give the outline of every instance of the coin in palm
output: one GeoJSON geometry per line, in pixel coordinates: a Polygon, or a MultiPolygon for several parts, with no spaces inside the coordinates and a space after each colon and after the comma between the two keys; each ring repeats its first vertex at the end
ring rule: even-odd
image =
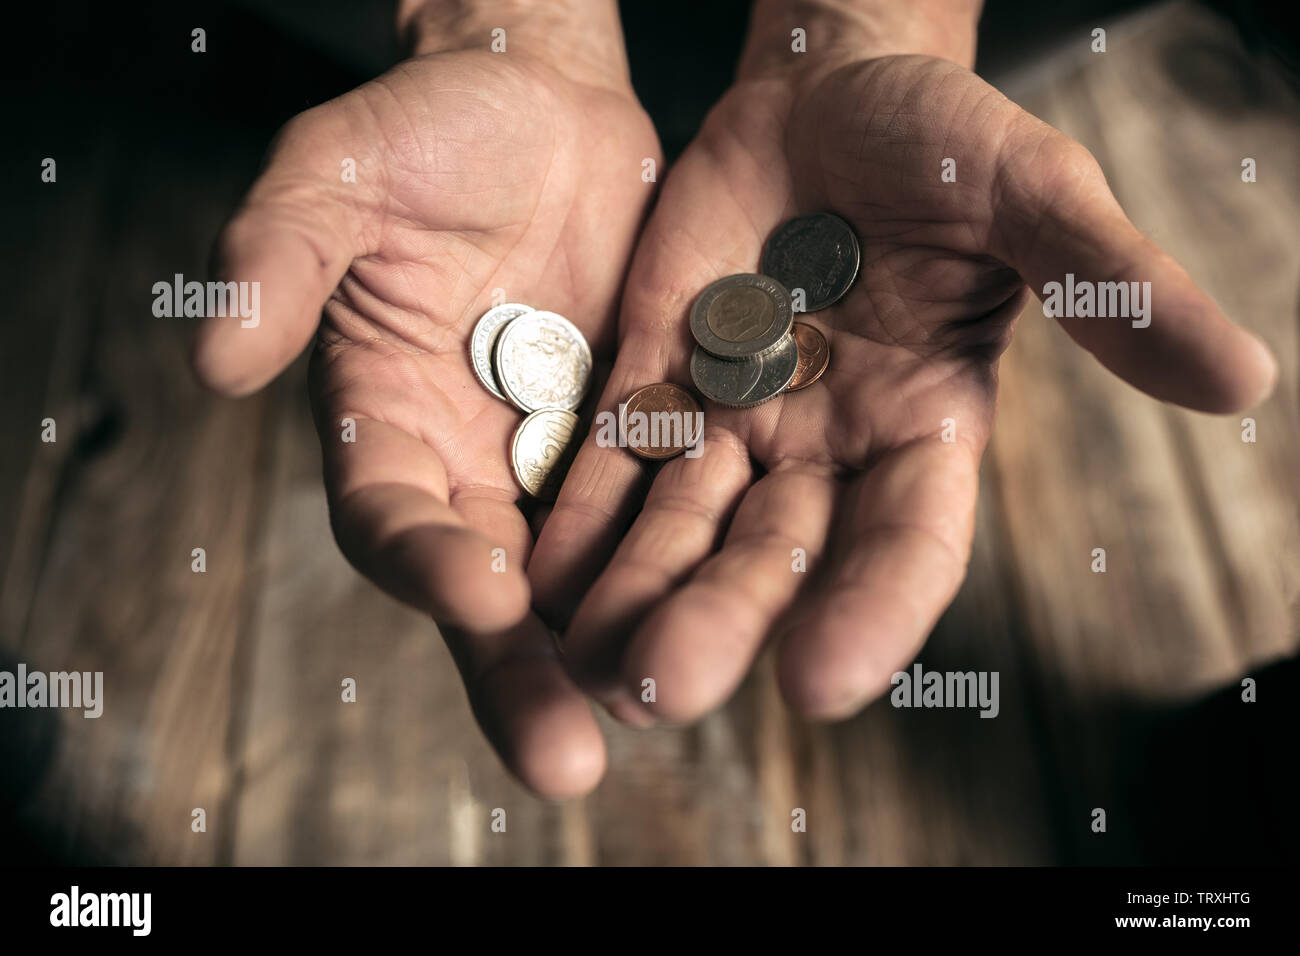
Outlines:
{"type": "Polygon", "coordinates": [[[791,334],[798,350],[798,362],[794,376],[786,387],[785,391],[796,391],[807,387],[817,381],[828,368],[830,355],[827,340],[818,329],[808,323],[794,322],[791,334]]]}
{"type": "Polygon", "coordinates": [[[762,255],[761,266],[763,273],[776,279],[793,294],[802,289],[804,299],[802,311],[812,312],[827,308],[843,297],[856,279],[860,266],[860,248],[852,228],[841,218],[829,213],[814,213],[789,220],[778,227],[769,238],[762,255]]]}
{"type": "Polygon", "coordinates": [[[720,359],[701,348],[696,348],[692,356],[690,368],[693,381],[701,393],[718,403],[734,407],[749,407],[763,403],[780,394],[792,379],[798,364],[798,350],[792,337],[788,335],[776,347],[758,356],[741,360],[720,359]]]}
{"type": "Polygon", "coordinates": [[[705,288],[693,305],[690,317],[692,334],[700,347],[720,358],[747,358],[764,352],[779,345],[788,334],[793,318],[790,296],[784,287],[771,277],[754,274],[738,274],[719,279],[705,288]]]}
{"type": "Polygon", "coordinates": [[[493,363],[495,344],[503,328],[514,319],[523,314],[534,311],[531,306],[515,303],[507,303],[489,309],[477,322],[471,335],[470,350],[472,367],[481,384],[491,393],[502,400],[508,400],[497,384],[493,363]]]}
{"type": "Polygon", "coordinates": [[[507,324],[497,339],[494,362],[497,382],[507,398],[521,410],[531,412],[544,408],[578,409],[589,385],[592,368],[592,355],[584,336],[571,322],[556,313],[545,311],[532,311],[519,316],[507,324]]]}
{"type": "Polygon", "coordinates": [[[577,450],[578,444],[573,438],[579,419],[572,411],[556,408],[545,408],[534,412],[525,417],[514,432],[511,447],[512,466],[516,480],[529,495],[542,501],[555,501],[565,474],[577,450]]]}
{"type": "Polygon", "coordinates": [[[699,441],[702,417],[699,405],[693,397],[683,389],[671,383],[656,383],[639,388],[623,403],[621,425],[628,448],[639,457],[649,460],[666,460],[679,454],[699,441]]]}

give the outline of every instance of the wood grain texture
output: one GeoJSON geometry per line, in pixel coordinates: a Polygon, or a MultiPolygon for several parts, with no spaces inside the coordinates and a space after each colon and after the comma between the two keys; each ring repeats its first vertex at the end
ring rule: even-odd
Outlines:
{"type": "MultiPolygon", "coordinates": [[[[1196,699],[1297,648],[1296,594],[1300,579],[1300,533],[1296,505],[1300,434],[1296,413],[1297,305],[1300,283],[1300,196],[1288,171],[1300,168],[1296,95],[1264,64],[1250,62],[1220,21],[1196,7],[1176,3],[1145,14],[1110,32],[1108,54],[1080,57],[1077,70],[1019,97],[1023,105],[1091,148],[1133,223],[1178,259],[1229,315],[1265,338],[1281,361],[1281,380],[1273,399],[1247,414],[1258,422],[1259,442],[1243,443],[1241,417],[1210,417],[1151,402],[1102,370],[1032,305],[1002,366],[1001,410],[991,451],[1027,627],[1028,657],[1051,705],[1043,714],[1068,813],[1068,859],[1090,862],[1138,862],[1141,836],[1133,830],[1130,769],[1147,743],[1143,714],[1196,699]],[[1094,807],[1110,808],[1111,830],[1101,840],[1087,828],[1094,807]],[[1249,155],[1271,172],[1252,184],[1241,182],[1241,160],[1249,155]],[[1091,550],[1106,548],[1108,572],[1090,573],[1091,550]]],[[[1171,785],[1170,802],[1196,800],[1171,785]]]]}
{"type": "Polygon", "coordinates": [[[532,799],[504,773],[474,724],[455,667],[430,620],[383,595],[349,567],[332,541],[320,475],[320,455],[305,396],[305,372],[301,361],[275,388],[277,412],[268,509],[253,567],[261,587],[249,637],[252,650],[244,675],[248,709],[237,732],[238,769],[229,822],[233,829],[228,860],[241,864],[412,864],[567,863],[562,809],[532,799]],[[342,701],[343,679],[356,680],[356,703],[342,701]],[[491,832],[492,812],[505,810],[506,832],[491,832]]]}
{"type": "MultiPolygon", "coordinates": [[[[58,371],[73,393],[58,402],[73,411],[60,424],[60,444],[67,448],[50,483],[57,492],[43,535],[49,542],[31,574],[18,567],[6,582],[7,606],[31,606],[12,654],[35,670],[103,671],[103,716],[86,720],[79,711],[7,712],[18,723],[54,719],[51,762],[25,809],[35,822],[58,831],[62,851],[74,858],[129,862],[212,862],[214,843],[190,830],[192,808],[214,811],[227,784],[226,728],[232,706],[229,665],[248,600],[244,556],[252,536],[263,398],[240,403],[215,403],[192,382],[187,363],[189,327],[185,320],[156,320],[151,313],[153,283],[175,272],[200,273],[211,235],[232,197],[215,191],[196,199],[167,156],[150,149],[94,170],[91,195],[136,197],[131,213],[155,222],[168,221],[169,209],[185,204],[192,216],[165,232],[115,229],[124,239],[99,251],[77,285],[53,295],[84,294],[87,348],[75,350],[83,361],[58,371]],[[191,551],[206,548],[208,573],[193,573],[191,551]]],[[[101,209],[109,220],[129,214],[126,207],[111,202],[101,209]]],[[[191,172],[211,175],[200,157],[191,157],[191,172]]],[[[70,223],[50,220],[45,226],[62,236],[70,223]]],[[[62,174],[71,180],[87,171],[75,168],[62,174]]]]}

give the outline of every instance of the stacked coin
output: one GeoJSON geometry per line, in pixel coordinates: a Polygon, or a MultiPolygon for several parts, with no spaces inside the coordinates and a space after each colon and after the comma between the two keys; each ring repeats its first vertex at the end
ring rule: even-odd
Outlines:
{"type": "Polygon", "coordinates": [[[520,486],[534,497],[553,501],[576,446],[571,442],[579,419],[574,412],[581,404],[591,381],[592,361],[591,351],[582,333],[562,315],[513,303],[493,307],[480,318],[470,338],[471,367],[485,388],[495,396],[513,404],[527,415],[515,431],[511,445],[512,467],[520,486]]]}
{"type": "MultiPolygon", "coordinates": [[[[826,337],[811,324],[793,321],[795,311],[819,311],[842,299],[854,282],[860,267],[860,248],[850,225],[827,212],[793,218],[774,230],[763,251],[760,274],[738,274],[719,279],[704,290],[691,308],[690,326],[697,345],[690,362],[691,377],[699,391],[716,402],[733,407],[751,407],[815,383],[830,364],[826,337]]],[[[515,303],[495,307],[481,316],[472,333],[470,348],[473,371],[487,390],[527,414],[512,436],[511,455],[515,478],[529,495],[553,501],[576,448],[577,410],[590,384],[593,357],[582,333],[562,315],[515,303]]],[[[687,392],[670,383],[656,383],[636,390],[623,405],[620,427],[632,452],[645,459],[664,460],[695,446],[703,433],[699,406],[687,392]]]]}
{"type": "Polygon", "coordinates": [[[694,303],[689,321],[697,344],[689,365],[695,386],[708,398],[731,407],[750,407],[772,399],[783,392],[805,388],[817,380],[829,365],[829,350],[823,334],[810,324],[793,322],[794,311],[815,311],[829,307],[846,293],[856,279],[861,259],[856,237],[847,223],[832,214],[820,213],[794,218],[778,227],[768,241],[762,257],[763,275],[742,274],[725,277],[709,285],[694,303]]]}
{"type": "Polygon", "coordinates": [[[798,362],[797,348],[790,333],[793,322],[792,298],[784,286],[770,277],[753,274],[737,274],[715,281],[698,297],[691,310],[690,324],[697,346],[690,361],[691,374],[697,388],[709,399],[734,407],[749,407],[777,396],[793,378],[798,362]]]}

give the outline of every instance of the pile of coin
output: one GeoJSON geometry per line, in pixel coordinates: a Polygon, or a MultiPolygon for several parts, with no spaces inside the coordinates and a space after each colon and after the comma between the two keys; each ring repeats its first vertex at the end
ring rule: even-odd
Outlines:
{"type": "MultiPolygon", "coordinates": [[[[829,366],[829,346],[823,334],[811,324],[794,321],[795,311],[820,311],[840,300],[855,282],[860,266],[860,246],[849,224],[828,212],[791,218],[776,229],[763,249],[759,274],[738,274],[719,279],[705,288],[692,307],[689,324],[697,345],[690,360],[690,374],[699,392],[716,402],[733,407],[751,407],[815,383],[829,366]]],[[[590,385],[593,358],[583,334],[563,316],[513,303],[493,307],[480,318],[472,333],[470,349],[473,370],[487,391],[526,413],[511,439],[512,469],[521,487],[533,497],[553,501],[577,446],[573,440],[578,421],[576,413],[590,385]]],[[[703,434],[699,402],[681,387],[665,382],[639,387],[620,407],[620,442],[642,458],[661,462],[693,447],[703,434]]]]}
{"type": "Polygon", "coordinates": [[[470,343],[471,365],[480,382],[493,395],[512,404],[527,415],[516,429],[510,446],[513,472],[522,489],[541,500],[553,500],[576,447],[572,440],[579,419],[575,413],[589,389],[592,370],[592,354],[583,334],[568,320],[558,314],[515,303],[493,307],[480,318],[473,331],[470,343]]]}
{"type": "Polygon", "coordinates": [[[793,321],[794,311],[819,311],[837,302],[851,288],[860,267],[860,248],[851,227],[840,218],[825,212],[789,219],[775,231],[764,248],[761,265],[764,274],[738,274],[719,279],[707,287],[696,300],[690,313],[690,326],[697,345],[690,362],[691,377],[701,393],[718,403],[734,407],[750,407],[813,384],[829,365],[829,349],[823,334],[812,325],[793,321]]]}

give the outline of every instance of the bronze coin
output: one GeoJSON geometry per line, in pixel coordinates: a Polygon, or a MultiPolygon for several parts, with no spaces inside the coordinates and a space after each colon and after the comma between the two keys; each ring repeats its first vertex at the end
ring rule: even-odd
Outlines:
{"type": "Polygon", "coordinates": [[[706,312],[706,320],[710,329],[723,340],[736,343],[748,342],[766,333],[776,319],[776,307],[772,299],[761,289],[741,286],[724,290],[712,302],[706,312]]]}
{"type": "Polygon", "coordinates": [[[698,441],[702,432],[702,413],[698,403],[689,392],[671,383],[656,383],[639,388],[623,404],[620,410],[620,430],[629,450],[643,459],[658,461],[669,459],[681,453],[698,441]]]}
{"type": "Polygon", "coordinates": [[[793,378],[784,391],[794,391],[802,389],[816,382],[828,368],[830,355],[828,344],[824,336],[817,328],[803,322],[794,322],[791,334],[798,348],[798,364],[793,378]]]}

